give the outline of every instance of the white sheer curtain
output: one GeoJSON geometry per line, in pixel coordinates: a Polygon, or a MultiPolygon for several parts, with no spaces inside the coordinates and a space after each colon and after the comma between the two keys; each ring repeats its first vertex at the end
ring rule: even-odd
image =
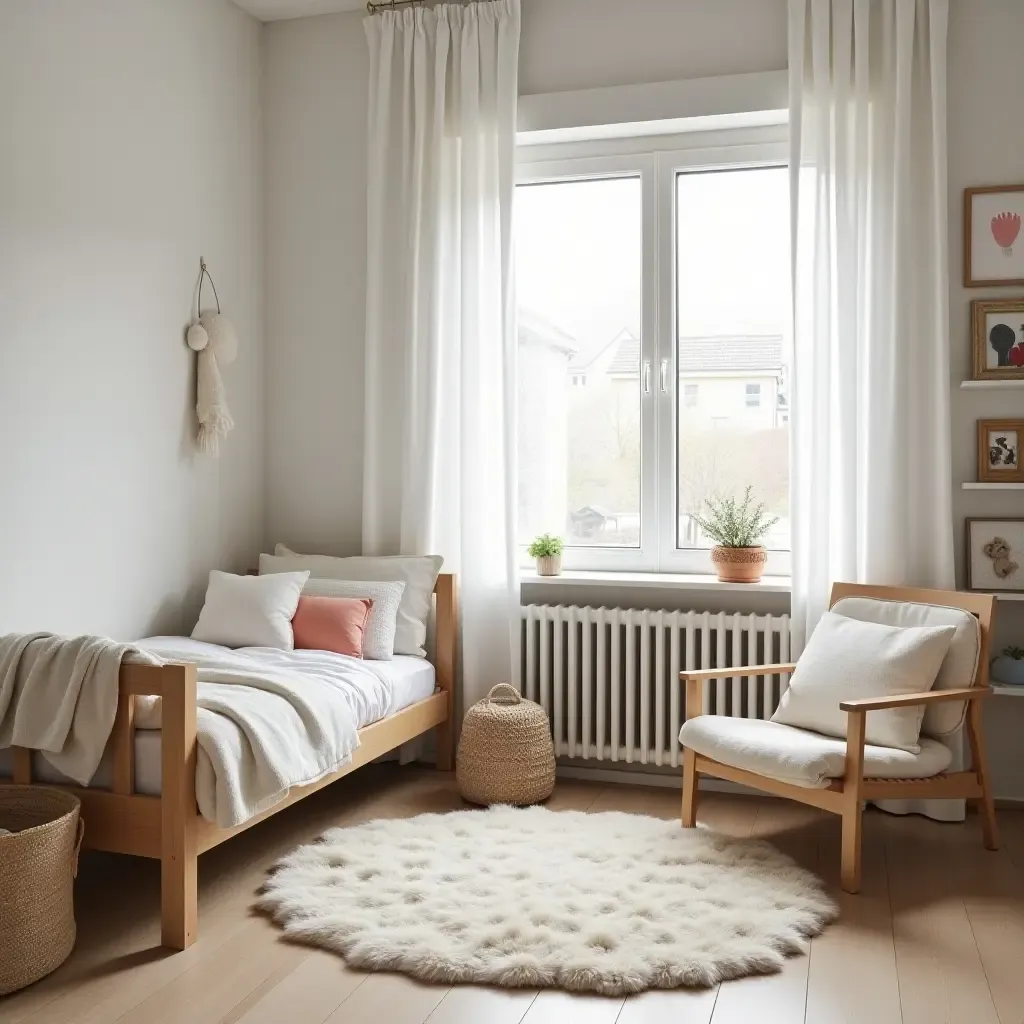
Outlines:
{"type": "MultiPolygon", "coordinates": [[[[789,0],[789,45],[794,284],[794,338],[792,419],[793,616],[799,650],[826,606],[833,580],[954,587],[950,452],[946,146],[946,37],[949,0],[789,0]]],[[[941,816],[963,816],[952,800],[890,808],[922,810],[941,816]]]]}
{"type": "Polygon", "coordinates": [[[518,679],[518,598],[514,551],[515,349],[510,253],[520,18],[519,0],[496,1],[381,12],[364,20],[370,51],[365,452],[362,548],[368,553],[440,553],[446,570],[458,573],[461,595],[463,697],[467,705],[497,682],[518,679]]]}

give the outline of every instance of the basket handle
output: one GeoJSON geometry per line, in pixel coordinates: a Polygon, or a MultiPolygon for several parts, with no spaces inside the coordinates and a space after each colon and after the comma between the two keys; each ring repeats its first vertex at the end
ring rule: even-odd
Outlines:
{"type": "Polygon", "coordinates": [[[85,826],[83,818],[79,817],[77,825],[76,838],[72,860],[72,874],[73,878],[77,878],[78,863],[80,851],[84,837],[85,826]]]}
{"type": "Polygon", "coordinates": [[[497,703],[516,704],[520,703],[522,698],[520,693],[513,685],[506,683],[500,683],[491,688],[487,695],[487,699],[493,700],[497,703]]]}

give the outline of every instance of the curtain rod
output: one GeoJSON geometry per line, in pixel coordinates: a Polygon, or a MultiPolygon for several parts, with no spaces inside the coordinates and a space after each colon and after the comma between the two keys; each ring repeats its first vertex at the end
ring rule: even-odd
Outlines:
{"type": "MultiPolygon", "coordinates": [[[[428,0],[375,0],[367,0],[366,7],[367,11],[372,14],[388,10],[395,10],[402,7],[426,3],[428,0]]],[[[469,0],[459,0],[464,3],[469,0]]]]}

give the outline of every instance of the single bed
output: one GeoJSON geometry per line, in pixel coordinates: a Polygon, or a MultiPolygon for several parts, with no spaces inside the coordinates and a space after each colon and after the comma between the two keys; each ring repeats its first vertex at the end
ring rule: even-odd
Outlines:
{"type": "MultiPolygon", "coordinates": [[[[197,863],[198,855],[369,762],[436,728],[437,769],[450,772],[453,761],[452,715],[456,624],[456,587],[453,575],[441,574],[434,587],[434,643],[429,659],[397,655],[391,662],[365,662],[381,685],[354,697],[360,743],[350,760],[316,782],[292,788],[282,800],[233,828],[221,828],[200,813],[196,797],[196,663],[185,661],[158,666],[123,663],[120,671],[118,712],[103,763],[88,788],[67,784],[52,767],[28,750],[16,748],[0,751],[0,783],[55,785],[74,793],[82,802],[86,847],[159,859],[161,863],[162,944],[180,950],[194,942],[197,932],[197,863]]],[[[159,654],[171,651],[181,659],[195,653],[195,661],[201,661],[203,644],[181,638],[152,638],[139,644],[159,654]]]]}

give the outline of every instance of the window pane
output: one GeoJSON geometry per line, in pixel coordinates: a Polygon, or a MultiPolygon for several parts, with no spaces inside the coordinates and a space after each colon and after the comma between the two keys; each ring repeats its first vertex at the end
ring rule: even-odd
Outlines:
{"type": "Polygon", "coordinates": [[[543,532],[561,534],[571,546],[640,546],[640,355],[642,256],[641,182],[638,176],[519,185],[515,210],[515,263],[519,342],[519,531],[522,544],[543,532]]]}
{"type": "Polygon", "coordinates": [[[779,522],[764,539],[768,548],[789,549],[789,462],[787,368],[790,307],[788,174],[785,168],[750,169],[677,174],[677,244],[678,367],[681,399],[677,404],[678,440],[678,547],[708,547],[712,542],[701,534],[692,519],[711,495],[741,496],[748,483],[779,522]]]}

